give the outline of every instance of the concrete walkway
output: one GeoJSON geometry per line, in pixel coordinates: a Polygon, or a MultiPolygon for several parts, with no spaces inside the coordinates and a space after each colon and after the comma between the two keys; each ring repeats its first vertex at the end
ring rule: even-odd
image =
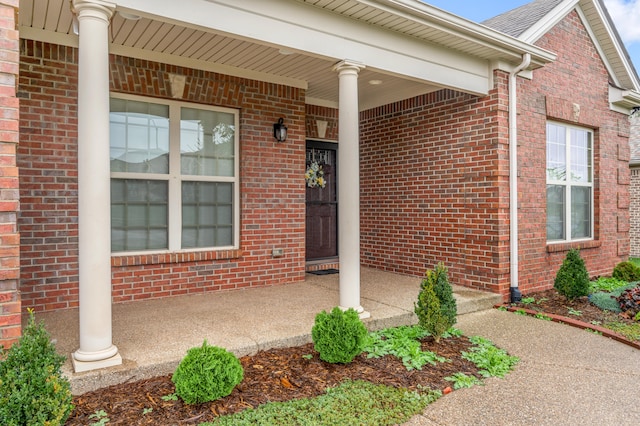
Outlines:
{"type": "MultiPolygon", "coordinates": [[[[640,381],[640,351],[615,341],[569,326],[491,309],[501,299],[495,295],[454,287],[459,313],[457,326],[468,336],[481,335],[521,359],[515,370],[503,379],[488,379],[485,385],[455,391],[429,406],[422,415],[414,417],[407,425],[613,425],[640,424],[640,405],[637,400],[640,381]]],[[[78,374],[72,373],[69,361],[63,368],[71,380],[73,392],[77,394],[108,385],[172,372],[190,347],[201,345],[203,340],[230,350],[239,356],[267,348],[296,345],[309,342],[315,315],[322,310],[329,310],[338,304],[338,275],[317,276],[308,274],[304,283],[114,305],[113,310],[113,340],[124,360],[123,366],[78,374]]],[[[372,317],[365,322],[370,330],[418,322],[412,309],[419,290],[420,279],[371,270],[362,269],[362,304],[372,317]]],[[[78,347],[78,311],[36,314],[37,320],[43,320],[61,353],[68,356],[78,347]]]]}
{"type": "Polygon", "coordinates": [[[498,346],[521,359],[515,369],[503,379],[493,378],[487,380],[485,385],[455,391],[430,405],[422,415],[414,417],[407,425],[534,425],[538,426],[591,425],[607,426],[640,424],[640,407],[638,396],[640,380],[640,351],[610,339],[572,327],[493,309],[461,316],[457,325],[467,336],[479,335],[490,339],[498,346]]]}
{"type": "MultiPolygon", "coordinates": [[[[324,310],[329,311],[339,303],[339,278],[337,274],[320,276],[307,274],[304,283],[177,297],[114,305],[112,327],[113,342],[118,348],[124,362],[121,366],[82,373],[73,373],[69,359],[62,370],[70,379],[73,393],[78,394],[109,385],[173,372],[189,348],[202,345],[204,338],[210,344],[226,348],[239,356],[254,353],[261,349],[300,345],[311,341],[310,335],[316,314],[324,310]]],[[[418,323],[413,308],[419,292],[421,279],[363,268],[361,272],[361,304],[372,316],[364,321],[370,331],[400,325],[418,323]]],[[[68,358],[79,346],[78,310],[36,314],[36,319],[44,321],[48,331],[57,343],[57,350],[68,358]]],[[[501,301],[499,296],[458,287],[453,287],[460,314],[489,308],[501,301]]]]}

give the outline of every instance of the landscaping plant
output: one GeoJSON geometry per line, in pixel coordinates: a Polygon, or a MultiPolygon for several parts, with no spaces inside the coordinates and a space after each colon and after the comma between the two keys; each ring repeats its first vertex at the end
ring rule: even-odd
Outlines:
{"type": "Polygon", "coordinates": [[[425,277],[421,283],[421,289],[418,297],[418,301],[414,305],[415,312],[418,317],[419,325],[427,330],[434,338],[437,343],[444,333],[456,323],[457,308],[451,285],[449,284],[447,270],[443,263],[439,263],[434,270],[428,270],[425,277]]]}
{"type": "Polygon", "coordinates": [[[621,311],[631,318],[637,318],[638,314],[640,314],[640,286],[636,286],[636,287],[625,290],[615,299],[618,303],[621,311]]]}
{"type": "Polygon", "coordinates": [[[242,381],[244,373],[241,363],[234,354],[222,348],[208,345],[206,339],[202,346],[189,349],[186,356],[181,361],[173,375],[172,380],[176,388],[176,393],[186,404],[197,404],[212,401],[230,394],[236,386],[242,381]]]}
{"type": "Polygon", "coordinates": [[[640,267],[636,266],[633,262],[628,261],[624,261],[617,264],[614,268],[612,275],[612,277],[625,281],[629,282],[633,282],[640,281],[640,267]]]}
{"type": "Polygon", "coordinates": [[[36,425],[63,425],[72,411],[72,396],[69,382],[62,374],[60,369],[66,358],[56,353],[55,347],[42,323],[36,324],[33,311],[29,311],[30,315],[28,322],[19,341],[7,351],[0,346],[0,425],[7,426],[36,425]]]}
{"type": "Polygon", "coordinates": [[[572,300],[578,297],[585,296],[589,294],[590,285],[589,276],[583,260],[580,255],[578,249],[572,249],[567,254],[560,268],[557,273],[554,283],[554,288],[569,300],[572,300]]]}
{"type": "Polygon", "coordinates": [[[336,306],[330,313],[323,311],[316,315],[314,325],[312,329],[312,339],[314,344],[314,348],[319,354],[321,360],[331,363],[341,363],[345,364],[351,362],[355,357],[361,353],[365,345],[368,333],[358,314],[354,309],[350,308],[345,311],[336,306]]]}
{"type": "Polygon", "coordinates": [[[636,284],[632,284],[626,283],[626,285],[611,291],[600,291],[593,293],[589,296],[589,301],[596,306],[601,309],[610,311],[618,313],[621,312],[620,308],[619,303],[616,299],[626,290],[636,287],[636,284]]]}

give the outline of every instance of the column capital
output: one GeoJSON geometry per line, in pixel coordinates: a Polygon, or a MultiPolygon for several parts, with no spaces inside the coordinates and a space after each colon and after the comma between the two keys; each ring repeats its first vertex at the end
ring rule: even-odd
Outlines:
{"type": "Polygon", "coordinates": [[[71,8],[73,13],[79,17],[89,16],[104,19],[108,22],[115,12],[116,4],[114,3],[102,0],[72,0],[71,8]]]}
{"type": "Polygon", "coordinates": [[[357,73],[367,67],[363,63],[346,59],[337,63],[333,66],[332,70],[340,73],[344,71],[349,71],[357,73]]]}

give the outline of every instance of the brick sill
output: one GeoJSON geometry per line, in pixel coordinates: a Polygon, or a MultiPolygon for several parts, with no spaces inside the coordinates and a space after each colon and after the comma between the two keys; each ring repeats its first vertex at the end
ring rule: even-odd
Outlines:
{"type": "Polygon", "coordinates": [[[171,264],[178,263],[206,261],[224,260],[240,258],[243,254],[242,250],[238,249],[233,249],[229,250],[181,252],[129,255],[115,255],[111,257],[111,267],[120,267],[146,265],[171,264]]]}
{"type": "Polygon", "coordinates": [[[599,248],[602,244],[600,240],[590,240],[588,241],[570,242],[550,244],[547,244],[546,249],[547,253],[552,253],[568,251],[572,249],[584,249],[599,248]]]}

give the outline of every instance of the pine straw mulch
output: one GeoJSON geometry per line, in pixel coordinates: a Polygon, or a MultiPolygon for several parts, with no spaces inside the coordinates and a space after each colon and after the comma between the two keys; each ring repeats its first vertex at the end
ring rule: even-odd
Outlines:
{"type": "Polygon", "coordinates": [[[161,398],[176,392],[170,375],[111,386],[74,397],[75,408],[65,425],[88,425],[97,421],[88,417],[97,411],[104,410],[108,415],[110,425],[193,425],[213,420],[218,416],[230,414],[271,402],[313,397],[322,394],[329,387],[334,387],[346,379],[367,381],[415,390],[421,387],[444,390],[452,383],[443,379],[458,372],[481,377],[475,364],[461,358],[461,352],[470,350],[471,344],[465,336],[442,339],[437,345],[430,336],[422,340],[422,350],[432,351],[450,361],[433,366],[427,365],[421,370],[408,371],[397,357],[368,358],[362,353],[350,364],[330,364],[320,360],[312,344],[295,347],[265,350],[253,355],[240,358],[244,371],[244,379],[229,396],[209,403],[194,405],[186,405],[180,400],[165,400],[161,398]]]}

